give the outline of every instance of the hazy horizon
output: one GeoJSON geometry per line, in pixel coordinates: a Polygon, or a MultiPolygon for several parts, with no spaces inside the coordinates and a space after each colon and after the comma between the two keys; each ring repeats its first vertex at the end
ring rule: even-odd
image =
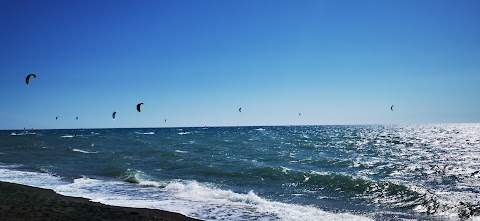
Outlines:
{"type": "MultiPolygon", "coordinates": [[[[26,131],[30,131],[32,129],[35,131],[48,130],[102,130],[107,129],[105,130],[112,129],[141,129],[139,130],[148,129],[171,129],[194,128],[230,128],[253,127],[260,127],[258,128],[267,127],[324,127],[347,126],[412,126],[416,125],[420,126],[433,125],[461,125],[465,124],[467,125],[471,124],[475,125],[480,123],[406,123],[404,124],[327,124],[319,125],[321,124],[315,125],[226,125],[222,126],[217,125],[192,126],[184,126],[162,127],[111,127],[99,128],[101,127],[95,128],[24,128],[26,131]]],[[[0,131],[23,131],[23,128],[17,128],[19,129],[0,129],[0,131]]]]}

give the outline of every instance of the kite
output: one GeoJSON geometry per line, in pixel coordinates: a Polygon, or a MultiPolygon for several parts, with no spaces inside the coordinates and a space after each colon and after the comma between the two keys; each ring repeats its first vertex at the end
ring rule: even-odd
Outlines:
{"type": "Polygon", "coordinates": [[[141,108],[140,110],[141,105],[143,105],[143,103],[139,103],[139,105],[138,103],[136,107],[138,112],[141,112],[141,108]]]}
{"type": "Polygon", "coordinates": [[[26,78],[26,83],[28,86],[31,77],[34,76],[32,77],[36,78],[36,75],[34,74],[29,74],[26,78]]]}

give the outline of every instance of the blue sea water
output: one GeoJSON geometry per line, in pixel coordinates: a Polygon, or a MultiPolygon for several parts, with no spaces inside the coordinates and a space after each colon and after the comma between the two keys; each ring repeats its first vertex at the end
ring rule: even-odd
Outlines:
{"type": "Polygon", "coordinates": [[[63,195],[85,197],[93,201],[111,205],[163,209],[206,220],[479,220],[480,213],[480,124],[431,124],[427,125],[386,125],[239,127],[183,128],[84,129],[66,130],[38,130],[33,133],[25,133],[21,131],[0,131],[0,180],[51,189],[63,195]]]}

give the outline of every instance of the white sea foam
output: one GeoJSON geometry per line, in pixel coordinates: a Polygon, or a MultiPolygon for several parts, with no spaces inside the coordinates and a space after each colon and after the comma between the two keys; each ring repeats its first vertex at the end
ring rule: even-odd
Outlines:
{"type": "Polygon", "coordinates": [[[72,151],[77,152],[88,154],[91,154],[98,153],[98,151],[93,151],[95,152],[89,151],[88,151],[80,149],[72,149],[72,151]]]}
{"type": "Polygon", "coordinates": [[[64,185],[66,182],[61,179],[61,178],[48,173],[41,173],[26,171],[17,170],[14,168],[20,167],[20,165],[0,165],[0,180],[2,181],[21,184],[31,186],[52,189],[60,185],[64,185]]]}
{"type": "Polygon", "coordinates": [[[157,133],[153,132],[135,132],[135,134],[144,135],[154,135],[157,133]]]}
{"type": "MultiPolygon", "coordinates": [[[[166,186],[165,189],[170,192],[179,199],[191,202],[195,202],[194,205],[202,205],[198,209],[206,211],[214,211],[218,213],[213,217],[223,220],[248,220],[252,219],[267,220],[372,220],[366,217],[343,213],[330,213],[314,207],[297,205],[271,201],[261,198],[252,191],[245,194],[236,193],[231,191],[219,189],[202,185],[195,181],[187,183],[175,182],[166,186]]],[[[208,215],[207,217],[199,217],[203,219],[209,219],[208,215]]]]}
{"type": "Polygon", "coordinates": [[[282,168],[282,173],[288,173],[286,172],[291,171],[291,169],[286,167],[280,166],[281,170],[282,168]]]}
{"type": "Polygon", "coordinates": [[[37,135],[36,133],[32,132],[21,132],[19,133],[13,132],[9,135],[13,136],[17,136],[30,135],[37,135]]]}
{"type": "Polygon", "coordinates": [[[10,182],[51,189],[63,195],[89,198],[95,202],[118,206],[159,209],[176,212],[205,220],[314,220],[372,220],[368,217],[344,213],[327,212],[315,207],[297,205],[271,201],[262,198],[251,191],[247,193],[237,193],[192,181],[188,182],[182,181],[158,182],[154,181],[140,180],[139,185],[115,180],[101,180],[84,177],[76,179],[72,182],[68,182],[60,178],[47,173],[19,171],[14,168],[0,167],[0,180],[10,182]]]}

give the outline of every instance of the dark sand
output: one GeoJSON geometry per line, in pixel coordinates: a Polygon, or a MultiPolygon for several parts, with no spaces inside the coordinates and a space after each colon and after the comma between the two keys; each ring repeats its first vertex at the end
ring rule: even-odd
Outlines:
{"type": "Polygon", "coordinates": [[[87,199],[83,198],[62,196],[50,190],[10,183],[4,182],[0,182],[0,220],[174,220],[187,221],[198,220],[176,213],[152,209],[142,209],[111,206],[91,202],[87,199]]]}

